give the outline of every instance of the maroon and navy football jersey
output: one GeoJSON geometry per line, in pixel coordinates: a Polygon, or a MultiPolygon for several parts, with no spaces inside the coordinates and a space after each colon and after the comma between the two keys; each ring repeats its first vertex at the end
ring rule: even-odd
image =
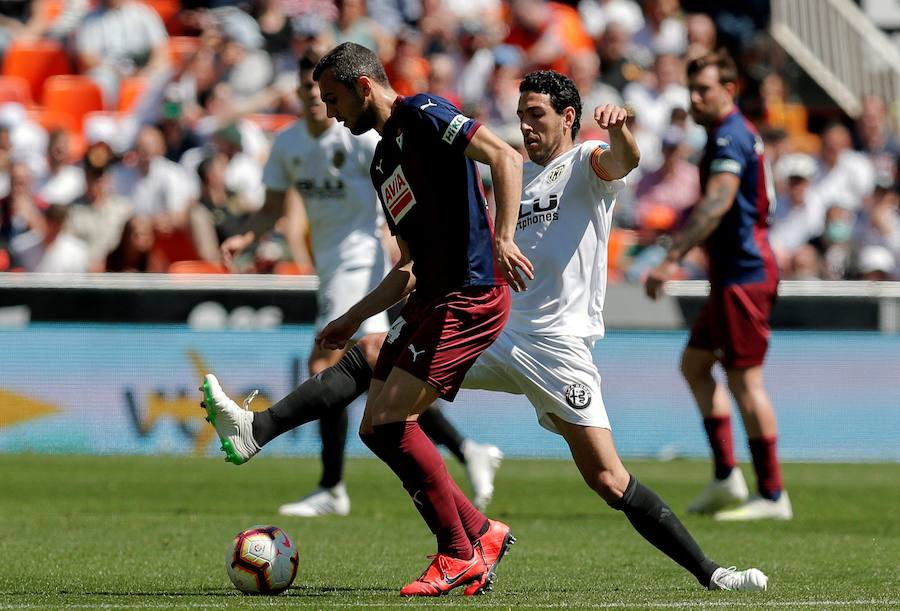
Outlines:
{"type": "Polygon", "coordinates": [[[700,168],[701,181],[705,188],[710,175],[721,172],[731,172],[741,179],[734,203],[705,243],[710,262],[710,282],[719,286],[749,283],[777,279],[778,271],[774,255],[768,240],[770,209],[774,202],[773,188],[767,175],[763,153],[763,143],[755,129],[739,111],[736,109],[708,130],[708,140],[700,168]]]}
{"type": "Polygon", "coordinates": [[[469,287],[504,285],[505,281],[496,266],[493,248],[493,226],[475,162],[463,154],[480,123],[461,114],[453,104],[438,96],[419,94],[411,97],[398,97],[386,122],[370,168],[372,180],[382,204],[390,231],[407,242],[412,256],[417,291],[421,294],[438,294],[469,287]]]}

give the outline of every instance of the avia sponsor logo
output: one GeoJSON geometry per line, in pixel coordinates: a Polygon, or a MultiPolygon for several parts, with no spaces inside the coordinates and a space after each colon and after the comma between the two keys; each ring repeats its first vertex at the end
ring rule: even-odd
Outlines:
{"type": "Polygon", "coordinates": [[[401,166],[398,165],[394,171],[380,187],[383,200],[395,224],[399,222],[417,203],[414,195],[406,178],[401,166]]]}
{"type": "Polygon", "coordinates": [[[450,122],[441,139],[448,144],[452,144],[456,136],[464,124],[470,120],[469,118],[461,114],[457,114],[450,122]]]}
{"type": "Polygon", "coordinates": [[[520,211],[516,228],[520,230],[538,223],[547,223],[558,220],[558,194],[551,194],[541,198],[536,198],[530,201],[523,201],[520,205],[520,211]]]}

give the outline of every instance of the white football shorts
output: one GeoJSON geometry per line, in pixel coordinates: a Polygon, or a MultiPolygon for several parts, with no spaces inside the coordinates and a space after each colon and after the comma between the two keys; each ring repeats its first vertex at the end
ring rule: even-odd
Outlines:
{"type": "MultiPolygon", "coordinates": [[[[347,270],[340,270],[326,277],[320,277],[320,283],[317,295],[318,312],[315,323],[316,332],[321,331],[327,324],[345,313],[380,283],[383,277],[384,269],[364,266],[347,270]]],[[[389,327],[387,314],[383,312],[364,321],[352,339],[358,340],[366,335],[387,332],[389,327]]]]}
{"type": "Polygon", "coordinates": [[[503,392],[526,396],[534,408],[540,424],[552,432],[559,433],[548,414],[553,414],[564,421],[578,425],[611,429],[601,393],[601,378],[593,362],[589,342],[583,338],[570,336],[545,336],[521,333],[505,328],[495,342],[477,359],[464,380],[463,388],[503,392]]]}

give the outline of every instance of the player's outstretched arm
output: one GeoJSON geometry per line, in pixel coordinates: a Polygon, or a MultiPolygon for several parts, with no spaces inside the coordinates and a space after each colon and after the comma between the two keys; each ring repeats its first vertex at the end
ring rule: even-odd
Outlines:
{"type": "Polygon", "coordinates": [[[683,230],[674,237],[663,262],[648,274],[645,283],[645,292],[652,300],[661,297],[663,283],[673,277],[677,271],[679,263],[686,253],[701,243],[714,231],[733,204],[740,184],[740,177],[730,172],[720,172],[711,176],[708,181],[705,196],[694,209],[683,230]]]}
{"type": "Polygon", "coordinates": [[[375,289],[350,308],[347,312],[327,325],[316,337],[317,344],[326,350],[343,349],[362,323],[367,319],[385,310],[410,293],[415,287],[415,277],[412,273],[413,263],[407,243],[398,236],[397,241],[400,251],[400,259],[375,289]]]}
{"type": "Polygon", "coordinates": [[[640,160],[640,152],[636,141],[626,124],[630,112],[626,108],[611,104],[596,106],[594,113],[594,118],[600,128],[608,130],[610,140],[608,148],[595,150],[590,162],[595,173],[603,180],[616,180],[624,177],[636,167],[640,160]]]}
{"type": "Polygon", "coordinates": [[[225,266],[230,266],[234,257],[249,246],[260,236],[271,230],[279,218],[284,215],[285,208],[286,192],[267,189],[263,207],[252,215],[246,222],[242,232],[225,240],[220,247],[225,266]]]}
{"type": "Polygon", "coordinates": [[[522,188],[522,156],[483,125],[475,133],[466,149],[465,154],[470,158],[490,166],[494,189],[496,206],[495,241],[494,247],[499,267],[514,291],[522,291],[527,289],[521,274],[533,280],[533,265],[520,251],[514,241],[515,228],[519,213],[522,188]]]}

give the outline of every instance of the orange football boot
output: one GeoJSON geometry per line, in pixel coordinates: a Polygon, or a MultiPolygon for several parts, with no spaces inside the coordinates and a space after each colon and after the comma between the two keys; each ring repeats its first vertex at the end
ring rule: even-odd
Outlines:
{"type": "Polygon", "coordinates": [[[438,596],[447,594],[453,589],[474,582],[479,582],[486,571],[482,554],[476,551],[471,560],[461,560],[442,553],[429,556],[432,560],[431,564],[419,578],[403,587],[400,592],[400,596],[438,596]]]}
{"type": "Polygon", "coordinates": [[[494,581],[496,577],[496,569],[509,547],[515,543],[516,539],[510,531],[510,527],[499,521],[489,520],[489,530],[477,540],[474,545],[477,555],[481,556],[486,569],[482,578],[471,583],[463,593],[467,596],[480,595],[492,590],[494,581]]]}

